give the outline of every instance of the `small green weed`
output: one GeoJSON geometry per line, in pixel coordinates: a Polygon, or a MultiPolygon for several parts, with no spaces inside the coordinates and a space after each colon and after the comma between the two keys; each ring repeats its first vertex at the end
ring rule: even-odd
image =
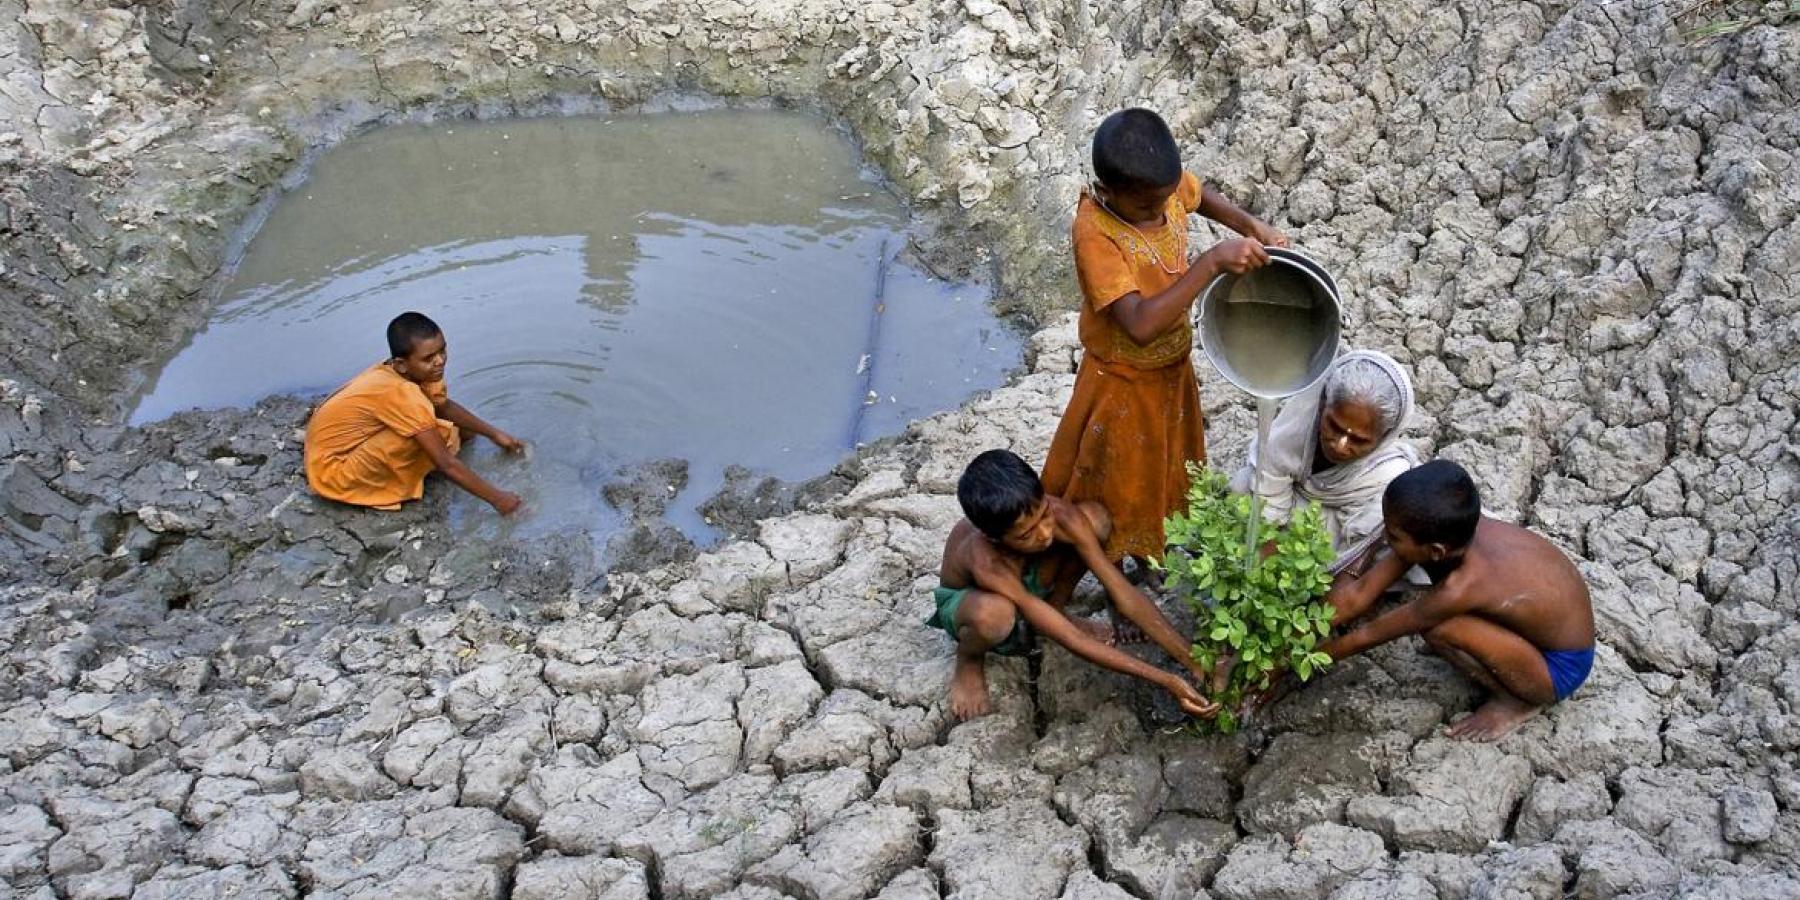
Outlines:
{"type": "Polygon", "coordinates": [[[1800,0],[1790,0],[1784,3],[1755,2],[1755,0],[1695,0],[1672,17],[1686,42],[1699,43],[1716,38],[1737,34],[1757,25],[1779,25],[1800,20],[1800,0]]]}
{"type": "Polygon", "coordinates": [[[709,846],[716,846],[736,838],[749,831],[756,824],[752,820],[733,817],[712,819],[697,832],[703,842],[709,846]]]}

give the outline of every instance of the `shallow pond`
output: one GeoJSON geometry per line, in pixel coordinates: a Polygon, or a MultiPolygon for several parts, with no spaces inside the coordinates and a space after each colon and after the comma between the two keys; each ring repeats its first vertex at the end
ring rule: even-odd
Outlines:
{"type": "Polygon", "coordinates": [[[452,517],[467,528],[542,533],[578,527],[604,537],[623,521],[599,492],[622,469],[671,456],[689,461],[690,481],[671,502],[668,518],[693,538],[712,536],[694,508],[719,489],[727,464],[792,481],[821,475],[858,443],[896,433],[911,419],[953,407],[972,393],[999,385],[1021,359],[1021,339],[993,316],[981,284],[945,282],[908,263],[909,214],[858,162],[849,141],[812,116],[789,112],[713,111],[638,116],[443,123],[389,127],[348,141],[319,158],[306,180],[276,204],[224,288],[212,318],[152,379],[131,420],[151,422],[183,409],[247,405],[275,393],[325,394],[386,354],[382,329],[396,313],[415,308],[439,321],[451,347],[447,382],[452,398],[534,445],[528,460],[502,458],[483,440],[463,452],[479,472],[526,497],[528,514],[504,525],[480,503],[457,491],[452,517]]]}

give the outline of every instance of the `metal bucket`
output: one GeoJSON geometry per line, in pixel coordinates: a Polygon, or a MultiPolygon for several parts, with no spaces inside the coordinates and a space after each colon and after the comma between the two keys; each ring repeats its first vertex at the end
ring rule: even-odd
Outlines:
{"type": "Polygon", "coordinates": [[[1309,256],[1294,248],[1264,247],[1272,258],[1281,258],[1296,262],[1306,267],[1321,279],[1330,290],[1333,297],[1339,304],[1341,312],[1342,295],[1330,273],[1319,263],[1309,256]]]}
{"type": "Polygon", "coordinates": [[[1323,377],[1338,353],[1341,328],[1340,299],[1332,277],[1313,260],[1295,251],[1270,247],[1270,264],[1242,275],[1222,274],[1209,283],[1199,301],[1199,339],[1203,353],[1226,380],[1256,397],[1273,400],[1291,396],[1311,386],[1323,377]]]}

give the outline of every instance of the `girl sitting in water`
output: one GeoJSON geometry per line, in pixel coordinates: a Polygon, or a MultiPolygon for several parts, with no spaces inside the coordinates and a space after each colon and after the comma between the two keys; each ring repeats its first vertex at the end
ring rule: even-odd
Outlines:
{"type": "Polygon", "coordinates": [[[491,505],[504,516],[520,509],[520,497],[495,487],[456,458],[464,433],[484,435],[508,453],[523,453],[525,444],[450,399],[444,381],[447,353],[446,337],[436,323],[419,312],[406,312],[391,321],[385,334],[391,357],[368,368],[322,402],[308,421],[304,444],[305,473],[310,487],[319,495],[339,502],[384,510],[398,510],[402,502],[420,499],[426,474],[435,470],[491,505]]]}
{"type": "Polygon", "coordinates": [[[1421,464],[1420,453],[1397,436],[1413,407],[1413,389],[1405,369],[1392,357],[1374,350],[1354,350],[1339,356],[1318,385],[1289,399],[1272,423],[1266,447],[1258,439],[1251,443],[1247,462],[1231,481],[1232,491],[1259,495],[1265,520],[1285,524],[1296,506],[1315,500],[1319,502],[1338,557],[1331,570],[1334,575],[1356,566],[1382,538],[1382,495],[1393,478],[1421,464]]]}

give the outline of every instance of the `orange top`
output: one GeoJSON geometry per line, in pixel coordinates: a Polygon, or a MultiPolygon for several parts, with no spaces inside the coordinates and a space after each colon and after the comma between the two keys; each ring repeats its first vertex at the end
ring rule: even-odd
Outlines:
{"type": "Polygon", "coordinates": [[[412,438],[434,426],[445,432],[453,453],[455,430],[437,417],[437,408],[449,400],[443,381],[422,385],[406,379],[383,362],[366,369],[325,400],[315,411],[308,422],[303,455],[309,484],[320,494],[334,500],[366,506],[383,506],[421,497],[424,477],[432,468],[429,458],[412,438]]]}
{"type": "Polygon", "coordinates": [[[1203,184],[1192,172],[1184,172],[1176,189],[1167,202],[1162,224],[1145,228],[1130,226],[1083,192],[1071,230],[1077,274],[1084,297],[1079,320],[1079,338],[1086,352],[1104,360],[1143,369],[1163,367],[1177,362],[1191,352],[1192,326],[1185,317],[1179,326],[1147,345],[1140,345],[1104,310],[1118,299],[1135,291],[1146,298],[1167,288],[1188,269],[1186,216],[1199,208],[1203,184]]]}

